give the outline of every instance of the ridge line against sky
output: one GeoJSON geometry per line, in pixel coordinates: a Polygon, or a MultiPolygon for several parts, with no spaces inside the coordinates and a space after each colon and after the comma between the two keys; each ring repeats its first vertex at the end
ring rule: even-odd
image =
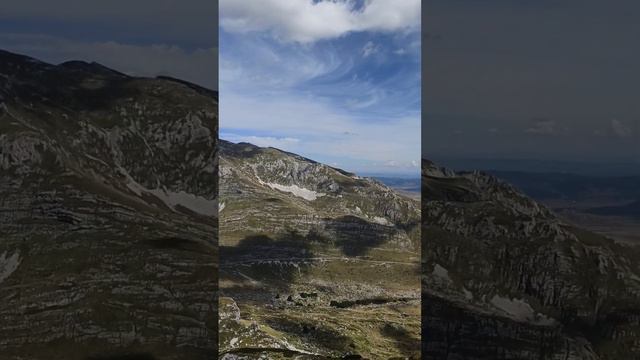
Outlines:
{"type": "Polygon", "coordinates": [[[70,60],[94,61],[129,75],[154,77],[160,75],[165,75],[188,81],[214,90],[218,89],[218,0],[121,0],[99,1],[71,0],[43,1],[39,0],[0,1],[0,49],[33,57],[55,65],[70,60]]]}
{"type": "Polygon", "coordinates": [[[258,3],[247,0],[221,0],[220,8],[220,137],[233,142],[248,142],[261,146],[271,146],[302,155],[327,164],[359,173],[419,175],[420,158],[421,86],[421,16],[419,0],[386,1],[382,0],[351,1],[265,0],[258,3]]]}

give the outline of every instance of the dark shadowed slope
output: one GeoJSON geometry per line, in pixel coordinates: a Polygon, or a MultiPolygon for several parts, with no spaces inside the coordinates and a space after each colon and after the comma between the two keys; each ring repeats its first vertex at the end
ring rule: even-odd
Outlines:
{"type": "Polygon", "coordinates": [[[217,275],[217,164],[216,160],[217,98],[215,93],[173,80],[130,77],[97,64],[74,61],[55,66],[15,54],[0,51],[0,319],[0,353],[7,359],[83,359],[87,358],[207,359],[216,353],[217,337],[216,305],[217,275]]]}
{"type": "Polygon", "coordinates": [[[606,238],[565,223],[544,207],[522,194],[512,186],[488,174],[477,172],[459,173],[440,168],[425,159],[423,166],[423,235],[423,353],[428,359],[640,359],[640,252],[638,248],[621,246],[606,238]]]}

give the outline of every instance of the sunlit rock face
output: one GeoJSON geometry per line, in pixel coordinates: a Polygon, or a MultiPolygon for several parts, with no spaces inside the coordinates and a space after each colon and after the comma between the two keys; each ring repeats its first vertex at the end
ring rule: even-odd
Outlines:
{"type": "Polygon", "coordinates": [[[10,53],[0,51],[0,252],[0,353],[11,359],[94,358],[130,355],[148,359],[209,359],[216,355],[217,335],[216,307],[217,273],[217,93],[170,78],[133,78],[94,63],[70,62],[55,66],[10,53]]]}
{"type": "Polygon", "coordinates": [[[423,355],[435,359],[634,359],[640,357],[640,249],[621,245],[601,236],[575,227],[560,220],[551,212],[503,181],[481,172],[458,173],[438,167],[426,159],[423,163],[422,189],[423,329],[423,355]]]}
{"type": "Polygon", "coordinates": [[[220,196],[221,292],[220,309],[226,314],[220,318],[220,352],[229,358],[263,358],[275,359],[295,357],[314,359],[351,357],[377,359],[400,358],[420,359],[420,280],[419,271],[420,237],[419,232],[420,204],[369,178],[365,178],[274,148],[264,148],[245,143],[235,144],[220,140],[220,196]]]}

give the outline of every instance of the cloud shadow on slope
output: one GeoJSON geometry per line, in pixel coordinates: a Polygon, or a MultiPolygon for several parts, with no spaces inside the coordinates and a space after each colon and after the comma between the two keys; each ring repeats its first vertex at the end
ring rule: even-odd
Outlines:
{"type": "Polygon", "coordinates": [[[326,230],[330,233],[334,235],[336,239],[335,244],[345,255],[354,257],[364,255],[372,249],[380,246],[392,239],[401,232],[411,233],[419,226],[418,222],[413,223],[401,224],[394,226],[388,226],[372,223],[359,217],[346,215],[333,219],[326,219],[326,230]]]}
{"type": "MultiPolygon", "coordinates": [[[[275,238],[262,234],[245,236],[236,246],[220,246],[221,280],[232,280],[241,277],[248,277],[254,280],[267,283],[275,288],[286,291],[294,281],[296,277],[304,273],[306,269],[313,261],[314,254],[311,249],[311,243],[306,236],[301,235],[296,231],[289,231],[275,238]]],[[[229,291],[242,290],[242,286],[228,288],[229,291]]]]}

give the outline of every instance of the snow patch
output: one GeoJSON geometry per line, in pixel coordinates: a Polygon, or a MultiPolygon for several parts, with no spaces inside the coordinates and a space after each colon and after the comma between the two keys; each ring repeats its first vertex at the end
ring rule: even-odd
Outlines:
{"type": "Polygon", "coordinates": [[[7,252],[5,251],[0,257],[0,284],[6,279],[14,272],[15,272],[20,264],[21,260],[19,255],[21,254],[18,250],[13,254],[7,258],[7,252]]]}
{"type": "Polygon", "coordinates": [[[492,305],[501,310],[507,313],[513,317],[520,320],[527,320],[533,317],[535,313],[534,311],[528,303],[522,300],[518,299],[511,299],[502,297],[495,295],[490,301],[492,305]]]}
{"type": "Polygon", "coordinates": [[[184,207],[199,214],[207,216],[217,216],[217,201],[204,198],[204,197],[191,194],[184,191],[177,192],[168,191],[165,189],[154,189],[146,191],[154,195],[170,207],[174,209],[178,206],[184,207]]]}
{"type": "Polygon", "coordinates": [[[127,187],[138,196],[140,196],[144,193],[151,194],[158,198],[175,211],[178,205],[197,213],[207,216],[217,216],[218,210],[217,200],[213,199],[214,200],[207,199],[201,196],[191,194],[184,191],[177,192],[173,192],[166,189],[162,189],[158,188],[154,189],[147,189],[132,178],[125,169],[120,168],[120,172],[128,179],[127,187]]]}
{"type": "Polygon", "coordinates": [[[523,321],[534,322],[540,324],[553,324],[554,320],[534,311],[534,310],[526,301],[519,299],[512,299],[506,298],[496,295],[489,301],[492,305],[508,314],[512,318],[516,320],[523,321]]]}
{"type": "Polygon", "coordinates": [[[471,300],[473,299],[473,295],[472,292],[463,287],[463,289],[462,290],[464,295],[467,300],[471,300]]]}
{"type": "Polygon", "coordinates": [[[323,193],[319,193],[315,191],[297,186],[298,185],[283,185],[274,183],[264,182],[258,177],[258,181],[261,185],[265,185],[273,189],[289,193],[309,201],[315,200],[319,197],[326,195],[323,193]]]}
{"type": "Polygon", "coordinates": [[[431,274],[435,276],[450,282],[451,280],[447,269],[443,267],[438,264],[435,264],[434,269],[431,274]]]}
{"type": "Polygon", "coordinates": [[[378,224],[388,226],[392,225],[392,223],[388,221],[389,220],[383,217],[374,216],[372,219],[373,221],[374,222],[378,224]]]}

